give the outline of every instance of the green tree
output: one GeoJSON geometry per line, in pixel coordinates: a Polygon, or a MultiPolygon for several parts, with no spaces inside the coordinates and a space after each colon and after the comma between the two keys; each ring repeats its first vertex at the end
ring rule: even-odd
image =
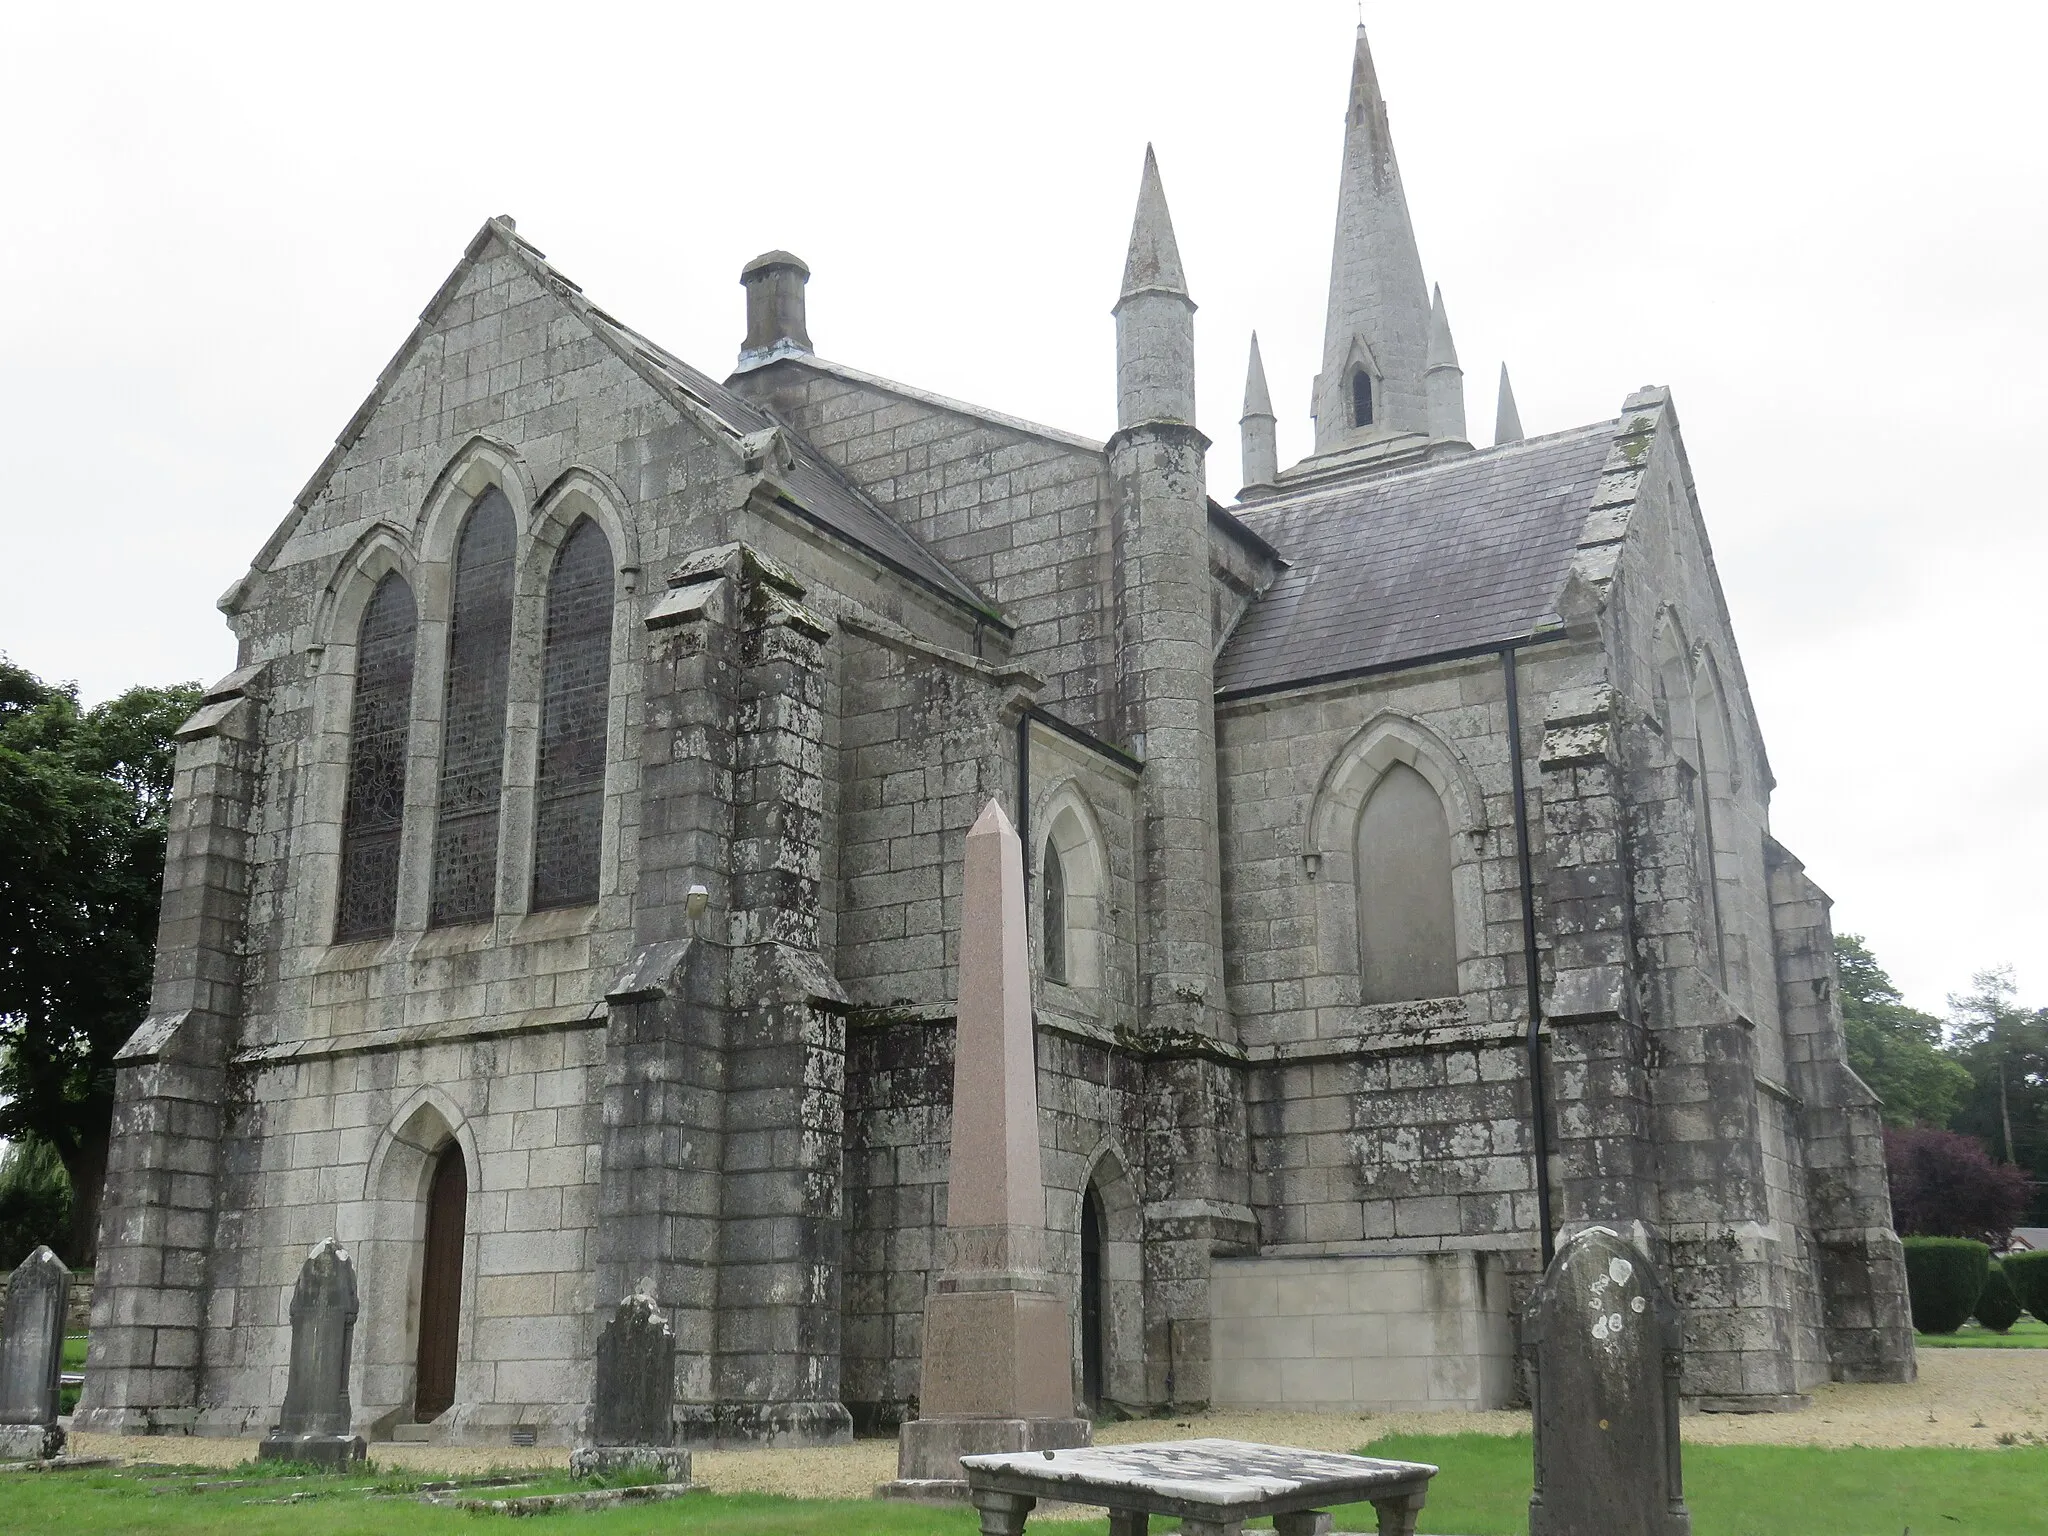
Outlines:
{"type": "Polygon", "coordinates": [[[1843,1020],[1851,1067],[1881,1099],[1883,1122],[1898,1129],[1924,1124],[1946,1128],[1973,1091],[1972,1073],[1945,1051],[1942,1021],[1909,1007],[1859,935],[1841,934],[1836,936],[1836,955],[1843,1020]]]}
{"type": "Polygon", "coordinates": [[[1968,993],[1950,997],[1951,1031],[1956,1053],[1972,1077],[1972,1089],[1954,1120],[1955,1128],[1981,1138],[1998,1158],[2021,1167],[2033,1182],[2034,1195],[2025,1224],[2048,1223],[2048,1009],[2028,1009],[2019,1004],[2010,967],[1978,972],[1968,993]]]}
{"type": "Polygon", "coordinates": [[[165,822],[173,775],[173,732],[199,701],[198,687],[134,688],[111,701],[85,710],[72,687],[50,685],[0,657],[0,1136],[41,1142],[60,1158],[74,1194],[67,1257],[79,1263],[93,1259],[113,1100],[113,1056],[146,1013],[165,855],[165,822]]]}

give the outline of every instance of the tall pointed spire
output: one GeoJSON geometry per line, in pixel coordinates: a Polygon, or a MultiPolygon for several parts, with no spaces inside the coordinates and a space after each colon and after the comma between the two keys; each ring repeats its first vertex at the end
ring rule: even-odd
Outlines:
{"type": "Polygon", "coordinates": [[[1277,425],[1263,366],[1257,336],[1255,331],[1251,338],[1243,412],[1241,418],[1241,466],[1245,488],[1269,486],[1278,475],[1277,448],[1277,425]]]}
{"type": "Polygon", "coordinates": [[[1425,376],[1429,435],[1434,440],[1467,443],[1463,379],[1440,285],[1433,290],[1431,324],[1425,376]]]}
{"type": "Polygon", "coordinates": [[[1503,362],[1500,373],[1494,442],[1496,446],[1522,440],[1524,435],[1509,377],[1507,366],[1503,362]]]}
{"type": "Polygon", "coordinates": [[[1195,423],[1194,356],[1192,318],[1196,307],[1189,296],[1154,151],[1148,144],[1120,296],[1113,310],[1116,320],[1118,367],[1118,428],[1150,422],[1195,423]]]}
{"type": "Polygon", "coordinates": [[[1429,333],[1429,299],[1391,138],[1387,109],[1379,87],[1365,29],[1359,25],[1346,121],[1344,155],[1329,294],[1323,366],[1315,387],[1316,452],[1329,452],[1361,437],[1429,430],[1425,376],[1429,333]]]}

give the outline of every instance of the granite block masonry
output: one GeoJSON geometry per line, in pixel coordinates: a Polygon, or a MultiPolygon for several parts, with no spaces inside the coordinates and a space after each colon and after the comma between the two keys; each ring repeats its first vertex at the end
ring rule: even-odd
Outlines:
{"type": "Polygon", "coordinates": [[[71,1273],[47,1246],[39,1246],[13,1271],[0,1317],[0,1460],[43,1459],[60,1454],[67,1435],[58,1420],[61,1363],[71,1273]]]}
{"type": "Polygon", "coordinates": [[[1561,1247],[1533,1293],[1525,1313],[1525,1338],[1534,1384],[1534,1487],[1530,1504],[1530,1536],[1690,1536],[1691,1525],[1682,1490],[1678,1400],[1684,1327],[1667,1285],[1643,1251],[1608,1227],[1591,1226],[1578,1231],[1561,1247]]]}
{"type": "Polygon", "coordinates": [[[901,1426],[898,1482],[887,1486],[890,1493],[966,1493],[962,1454],[1065,1448],[1089,1444],[1089,1424],[1074,1415],[1070,1308],[1047,1272],[1035,1047],[1027,951],[1021,841],[1000,806],[991,800],[967,835],[945,1268],[926,1304],[920,1417],[901,1426]]]}
{"type": "Polygon", "coordinates": [[[571,1471],[579,1477],[633,1470],[659,1471],[666,1483],[688,1482],[691,1460],[689,1450],[675,1447],[674,1405],[676,1382],[676,1349],[673,1329],[649,1296],[638,1292],[623,1298],[598,1339],[592,1411],[593,1444],[575,1449],[571,1457],[571,1471]]]}
{"type": "Polygon", "coordinates": [[[359,1305],[353,1262],[332,1237],[318,1244],[302,1266],[290,1305],[291,1347],[287,1392],[278,1423],[259,1445],[259,1458],[338,1465],[365,1458],[365,1441],[350,1431],[349,1359],[359,1305]]]}
{"type": "Polygon", "coordinates": [[[644,1291],[673,1333],[675,1446],[829,1444],[925,1420],[988,1427],[1028,1395],[1059,1422],[1063,1370],[1090,1411],[1140,1416],[1222,1402],[1503,1406],[1520,1388],[1510,1341],[1542,1267],[1543,1234],[1603,1222],[1654,1254],[1683,1310],[1688,1406],[1796,1410],[1824,1380],[1910,1380],[1914,1349],[1874,1097],[1848,1065],[1826,892],[1769,833],[1773,776],[1673,401],[1647,387],[1599,422],[1504,422],[1497,445],[1468,442],[1449,306],[1427,288],[1364,30],[1353,50],[1313,454],[1285,465],[1262,361],[1246,381],[1246,488],[1229,508],[1212,499],[1194,373],[1202,251],[1178,247],[1157,157],[1147,157],[1115,305],[1117,430],[1102,442],[820,357],[806,319],[804,263],[782,250],[749,264],[743,348],[722,378],[625,325],[502,217],[486,221],[222,607],[240,652],[180,732],[151,1010],[119,1057],[90,1351],[78,1429],[244,1436],[277,1418],[299,1266],[324,1234],[346,1240],[361,1286],[354,1426],[372,1437],[430,1421],[436,1444],[590,1444],[596,1340],[622,1297],[644,1291]],[[948,1210],[949,1153],[987,1114],[954,1092],[963,982],[965,841],[993,798],[1020,835],[1028,937],[1005,919],[1004,1018],[1029,986],[1043,1199],[1024,1228],[948,1210]],[[1000,1321],[1005,1361],[1044,1380],[943,1379],[948,1329],[1000,1321]]]}

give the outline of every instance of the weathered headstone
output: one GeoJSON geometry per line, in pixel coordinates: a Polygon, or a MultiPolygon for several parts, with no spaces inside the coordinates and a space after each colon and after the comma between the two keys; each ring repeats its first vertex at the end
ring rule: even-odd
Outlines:
{"type": "Polygon", "coordinates": [[[1534,1488],[1530,1504],[1530,1536],[1689,1536],[1692,1524],[1682,1494],[1679,1407],[1682,1319],[1662,1278],[1641,1250],[1609,1228],[1592,1225],[1574,1234],[1558,1251],[1525,1309],[1524,1342],[1531,1366],[1534,1415],[1534,1488]]]}
{"type": "Polygon", "coordinates": [[[635,1469],[659,1471],[670,1484],[689,1481],[690,1451],[674,1446],[675,1344],[673,1330],[649,1296],[637,1292],[624,1298],[600,1335],[597,1346],[592,1419],[593,1444],[572,1451],[571,1470],[577,1477],[635,1469]]]}
{"type": "Polygon", "coordinates": [[[1021,842],[1001,807],[990,801],[966,838],[945,1262],[925,1307],[920,1417],[901,1426],[898,1480],[883,1491],[902,1497],[966,1496],[962,1454],[1038,1451],[1089,1445],[1090,1425],[1074,1414],[1071,1321],[1064,1291],[1045,1270],[1045,1225],[1021,842]]]}
{"type": "Polygon", "coordinates": [[[12,1273],[0,1319],[0,1460],[41,1459],[59,1455],[66,1433],[57,1423],[63,1346],[71,1273],[47,1246],[38,1246],[12,1273]]]}
{"type": "Polygon", "coordinates": [[[295,1286],[290,1309],[291,1349],[287,1390],[278,1423],[259,1445],[261,1458],[336,1464],[364,1458],[365,1440],[351,1432],[349,1381],[352,1335],[358,1311],[358,1294],[352,1261],[333,1238],[323,1240],[305,1261],[295,1286]]]}

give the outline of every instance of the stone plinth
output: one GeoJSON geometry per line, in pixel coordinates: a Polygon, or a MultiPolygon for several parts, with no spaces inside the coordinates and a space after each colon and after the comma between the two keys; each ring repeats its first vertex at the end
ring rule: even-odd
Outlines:
{"type": "Polygon", "coordinates": [[[62,1356],[70,1272],[47,1246],[39,1246],[13,1271],[0,1315],[0,1460],[45,1459],[61,1453],[66,1432],[57,1424],[62,1356]]]}
{"type": "Polygon", "coordinates": [[[960,1456],[1087,1446],[1091,1427],[1074,1414],[1072,1326],[1067,1301],[1044,1270],[1044,1214],[1021,844],[1002,808],[991,801],[967,835],[945,1267],[926,1305],[919,1418],[901,1426],[898,1480],[883,1487],[885,1497],[965,1499],[967,1486],[960,1456]]]}
{"type": "Polygon", "coordinates": [[[291,1302],[291,1354],[286,1396],[278,1423],[259,1445],[259,1458],[343,1465],[365,1457],[365,1440],[351,1433],[349,1383],[351,1343],[359,1306],[356,1279],[349,1255],[331,1238],[322,1241],[303,1264],[291,1302]]]}
{"type": "Polygon", "coordinates": [[[1530,1357],[1534,1418],[1534,1488],[1530,1504],[1530,1536],[1572,1536],[1595,1531],[1607,1536],[1690,1536],[1690,1518],[1683,1499],[1677,1402],[1684,1333],[1681,1317],[1663,1280],[1640,1249],[1605,1226],[1578,1231],[1561,1247],[1525,1307],[1524,1340],[1530,1357]]]}

